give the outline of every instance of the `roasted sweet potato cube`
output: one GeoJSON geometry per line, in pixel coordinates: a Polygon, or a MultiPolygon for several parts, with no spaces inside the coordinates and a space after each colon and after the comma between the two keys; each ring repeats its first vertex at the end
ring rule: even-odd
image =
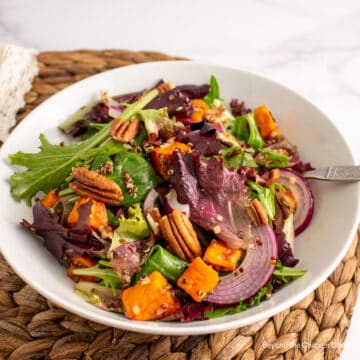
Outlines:
{"type": "Polygon", "coordinates": [[[207,103],[202,99],[201,99],[195,98],[197,99],[192,99],[191,102],[193,106],[195,111],[194,112],[191,116],[192,121],[197,122],[201,122],[203,119],[205,113],[210,109],[207,103]]]}
{"type": "Polygon", "coordinates": [[[104,203],[93,200],[87,197],[83,197],[78,200],[74,205],[68,217],[67,221],[69,226],[74,227],[77,223],[79,217],[78,210],[79,206],[83,205],[92,200],[91,214],[90,212],[89,224],[93,229],[97,229],[100,227],[104,227],[108,225],[108,218],[106,210],[106,207],[104,203]]]}
{"type": "Polygon", "coordinates": [[[264,140],[274,139],[275,140],[279,140],[279,139],[281,135],[278,127],[272,115],[268,109],[265,105],[260,105],[260,106],[253,110],[256,123],[264,140]]]}
{"type": "Polygon", "coordinates": [[[50,190],[40,202],[41,202],[41,204],[47,208],[53,208],[56,204],[59,201],[60,197],[58,194],[58,191],[55,189],[51,190],[50,190]]]}
{"type": "Polygon", "coordinates": [[[210,266],[206,264],[199,256],[190,263],[188,267],[185,271],[180,277],[177,281],[177,285],[193,298],[195,301],[200,302],[206,297],[208,293],[212,291],[219,282],[219,276],[217,272],[210,266]]]}
{"type": "Polygon", "coordinates": [[[175,149],[179,149],[183,155],[190,151],[190,145],[175,141],[174,143],[166,143],[159,146],[154,149],[151,153],[151,157],[152,163],[155,169],[164,179],[168,179],[170,176],[169,166],[173,160],[174,154],[175,149]]]}
{"type": "Polygon", "coordinates": [[[126,314],[131,320],[150,320],[163,318],[178,313],[180,310],[180,302],[175,296],[173,287],[168,282],[166,278],[159,271],[155,271],[135,285],[126,289],[122,293],[122,300],[126,314]]]}
{"type": "Polygon", "coordinates": [[[220,271],[234,271],[239,261],[242,256],[242,251],[240,250],[230,248],[222,241],[217,240],[213,239],[210,244],[207,248],[204,255],[204,261],[212,266],[216,269],[220,271]]]}

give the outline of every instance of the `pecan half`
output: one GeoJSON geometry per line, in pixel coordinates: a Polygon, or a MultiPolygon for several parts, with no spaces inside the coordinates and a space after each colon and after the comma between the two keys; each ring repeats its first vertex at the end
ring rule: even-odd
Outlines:
{"type": "Polygon", "coordinates": [[[222,132],[217,132],[216,134],[216,138],[217,140],[225,145],[230,146],[235,146],[239,147],[241,144],[238,139],[236,139],[233,135],[226,131],[222,132]]]}
{"type": "Polygon", "coordinates": [[[217,124],[224,124],[227,120],[228,115],[227,117],[226,109],[222,107],[215,107],[217,108],[210,109],[206,111],[204,115],[204,119],[210,123],[217,124]]]}
{"type": "Polygon", "coordinates": [[[276,189],[275,194],[276,199],[283,213],[285,218],[287,218],[291,213],[295,213],[297,205],[297,202],[291,191],[292,190],[286,189],[287,190],[280,189],[276,189]]]}
{"type": "Polygon", "coordinates": [[[255,199],[253,199],[249,204],[245,205],[247,211],[249,216],[255,225],[255,226],[264,225],[268,224],[268,217],[263,206],[259,200],[255,199]]]}
{"type": "Polygon", "coordinates": [[[123,200],[122,192],[119,186],[113,181],[94,171],[85,168],[79,167],[73,169],[72,173],[75,179],[74,181],[69,183],[69,187],[76,193],[81,196],[89,197],[95,200],[111,205],[119,205],[123,200]]]}
{"type": "Polygon", "coordinates": [[[155,207],[149,209],[146,215],[146,218],[150,227],[156,237],[160,235],[160,232],[159,223],[161,219],[161,215],[159,209],[155,207]]]}
{"type": "Polygon", "coordinates": [[[267,179],[266,179],[265,183],[267,187],[274,183],[280,183],[280,170],[277,168],[270,170],[270,172],[267,179]]]}
{"type": "Polygon", "coordinates": [[[134,139],[139,132],[140,130],[140,125],[141,125],[139,120],[135,118],[133,118],[129,121],[125,121],[125,120],[121,118],[116,118],[112,123],[110,129],[110,136],[115,140],[122,143],[127,143],[134,139]]]}
{"type": "Polygon", "coordinates": [[[178,210],[174,210],[171,214],[163,216],[160,221],[160,229],[164,238],[166,239],[170,247],[175,254],[182,259],[187,261],[191,261],[202,254],[201,246],[196,233],[190,221],[183,213],[178,210]]]}

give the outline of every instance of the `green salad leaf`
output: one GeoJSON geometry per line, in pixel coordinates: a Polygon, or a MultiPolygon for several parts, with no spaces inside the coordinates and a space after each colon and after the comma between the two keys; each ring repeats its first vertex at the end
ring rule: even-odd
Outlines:
{"type": "Polygon", "coordinates": [[[105,123],[89,123],[87,129],[84,133],[80,135],[80,140],[85,140],[91,137],[99,131],[105,126],[108,125],[105,123]]]}
{"type": "Polygon", "coordinates": [[[240,116],[233,118],[229,118],[227,122],[223,127],[238,139],[244,141],[254,148],[259,149],[263,148],[264,144],[264,140],[262,138],[256,123],[255,118],[253,113],[248,113],[248,114],[240,116]]]}
{"type": "Polygon", "coordinates": [[[120,221],[118,217],[111,211],[108,209],[106,209],[108,219],[108,223],[111,227],[112,226],[116,227],[120,225],[120,221]]]}
{"type": "Polygon", "coordinates": [[[112,268],[101,268],[99,264],[96,265],[92,267],[73,269],[71,271],[72,274],[75,275],[92,276],[101,279],[102,285],[106,287],[108,287],[114,290],[118,288],[119,288],[120,284],[121,284],[121,280],[119,277],[112,268]]]}
{"type": "MultiPolygon", "coordinates": [[[[9,158],[11,164],[27,167],[27,170],[15,173],[10,177],[12,195],[19,201],[23,199],[31,206],[31,199],[40,191],[48,192],[51,189],[60,186],[71,171],[72,167],[79,161],[85,161],[100,154],[109,156],[115,154],[121,150],[122,145],[112,141],[105,145],[101,146],[109,137],[109,132],[110,124],[105,124],[101,130],[88,139],[65,146],[54,145],[49,142],[43,133],[40,136],[40,152],[36,153],[28,153],[20,152],[10,155],[9,158]]],[[[158,90],[152,90],[138,101],[128,106],[121,116],[125,120],[129,120],[140,110],[144,107],[158,94],[158,90]]]]}
{"type": "Polygon", "coordinates": [[[263,155],[264,166],[269,169],[274,168],[283,168],[287,166],[290,159],[290,157],[284,154],[283,154],[265,149],[261,149],[259,152],[263,155]]]}
{"type": "Polygon", "coordinates": [[[98,283],[91,282],[85,281],[80,281],[75,284],[75,288],[74,293],[81,297],[85,301],[95,305],[102,309],[123,313],[124,311],[123,307],[121,303],[121,289],[111,289],[107,287],[103,286],[98,283]]]}
{"type": "Polygon", "coordinates": [[[232,118],[228,118],[228,119],[224,126],[224,129],[229,132],[235,137],[240,140],[247,142],[248,139],[250,134],[249,129],[247,123],[247,117],[245,116],[239,116],[232,118]]]}
{"type": "Polygon", "coordinates": [[[148,139],[147,133],[144,127],[141,127],[140,131],[136,137],[133,140],[136,146],[141,147],[143,141],[148,139]]]}
{"type": "Polygon", "coordinates": [[[148,109],[139,111],[139,117],[143,120],[146,131],[149,137],[154,134],[159,135],[159,130],[163,128],[172,132],[176,121],[175,119],[169,119],[167,108],[162,108],[160,109],[148,109]]]}
{"type": "Polygon", "coordinates": [[[115,231],[113,236],[110,250],[112,250],[119,246],[125,242],[130,242],[144,239],[150,236],[151,233],[146,220],[142,212],[142,209],[139,203],[138,203],[128,208],[127,213],[127,217],[121,217],[119,220],[119,225],[115,231]]]}
{"type": "Polygon", "coordinates": [[[218,308],[213,311],[205,311],[204,316],[209,319],[214,318],[223,317],[221,316],[234,314],[247,310],[250,306],[240,301],[239,304],[235,305],[236,306],[220,307],[218,308]]]}
{"type": "Polygon", "coordinates": [[[221,100],[220,95],[220,91],[218,82],[215,76],[213,75],[211,75],[210,82],[210,90],[209,92],[203,99],[208,105],[210,108],[214,108],[215,107],[214,100],[219,99],[217,100],[221,100]]]}
{"type": "Polygon", "coordinates": [[[263,206],[265,211],[269,218],[270,222],[274,219],[276,210],[275,207],[275,190],[276,186],[281,186],[280,184],[274,183],[272,184],[268,187],[264,187],[252,181],[248,181],[247,183],[249,187],[253,192],[252,196],[256,198],[260,201],[263,206]]]}
{"type": "Polygon", "coordinates": [[[294,279],[292,278],[297,278],[301,277],[306,274],[307,270],[306,269],[302,269],[284,266],[278,258],[275,270],[273,274],[273,275],[284,283],[288,283],[289,282],[289,278],[294,279]]]}
{"type": "Polygon", "coordinates": [[[96,156],[91,165],[91,167],[90,169],[94,171],[98,170],[102,166],[108,162],[111,162],[111,158],[107,155],[104,155],[102,152],[100,155],[96,156]]]}
{"type": "Polygon", "coordinates": [[[159,245],[152,246],[152,248],[146,259],[141,271],[137,277],[138,280],[142,274],[150,275],[154,271],[158,271],[171,282],[176,283],[177,279],[181,276],[188,266],[188,263],[170,253],[159,245]]]}
{"type": "Polygon", "coordinates": [[[94,107],[101,102],[99,101],[101,100],[96,100],[81,108],[73,114],[65,121],[61,124],[59,126],[60,129],[65,131],[73,124],[80,120],[83,120],[86,114],[94,107]]]}
{"type": "Polygon", "coordinates": [[[156,187],[159,181],[158,177],[150,163],[141,154],[128,151],[121,151],[115,158],[113,168],[113,174],[108,177],[120,186],[124,199],[121,205],[128,206],[142,201],[149,190],[156,187]],[[127,187],[126,173],[130,175],[134,186],[137,191],[132,193],[132,190],[127,187]]]}
{"type": "Polygon", "coordinates": [[[233,168],[238,169],[241,167],[246,167],[257,168],[258,166],[255,160],[252,155],[251,151],[246,150],[248,149],[243,149],[240,147],[234,146],[229,148],[223,149],[219,151],[219,154],[223,156],[225,165],[233,168]]]}
{"type": "Polygon", "coordinates": [[[118,152],[121,144],[117,144],[113,141],[101,148],[97,147],[105,141],[108,136],[108,127],[87,140],[78,142],[68,146],[52,145],[42,133],[40,139],[41,144],[39,153],[27,153],[19,152],[9,156],[10,164],[24,166],[28,168],[26,171],[14,173],[10,178],[11,184],[11,192],[15,199],[20,200],[25,199],[28,205],[31,205],[31,199],[40,191],[48,192],[52,188],[59,187],[71,171],[72,167],[79,161],[85,161],[94,156],[101,153],[107,153],[108,156],[118,152]]]}

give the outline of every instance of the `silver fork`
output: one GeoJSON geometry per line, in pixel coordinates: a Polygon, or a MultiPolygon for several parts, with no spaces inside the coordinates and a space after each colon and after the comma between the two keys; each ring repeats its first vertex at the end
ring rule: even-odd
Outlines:
{"type": "Polygon", "coordinates": [[[303,171],[302,176],[308,179],[314,179],[330,181],[360,181],[360,166],[329,166],[331,167],[322,168],[304,172],[303,171]]]}

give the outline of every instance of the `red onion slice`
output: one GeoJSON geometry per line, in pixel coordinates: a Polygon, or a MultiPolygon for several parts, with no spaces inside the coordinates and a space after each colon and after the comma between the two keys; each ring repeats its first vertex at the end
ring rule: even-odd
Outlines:
{"type": "Polygon", "coordinates": [[[117,118],[123,113],[124,109],[123,107],[110,105],[109,108],[108,114],[110,117],[117,118]]]}
{"type": "Polygon", "coordinates": [[[280,169],[280,182],[287,188],[291,191],[294,197],[297,201],[297,206],[296,210],[294,214],[294,221],[295,235],[299,235],[303,231],[304,231],[309,224],[312,218],[314,210],[314,200],[311,188],[306,179],[305,179],[298,173],[290,169],[280,169]]]}
{"type": "Polygon", "coordinates": [[[110,96],[107,91],[103,91],[102,93],[101,91],[101,97],[104,103],[108,106],[109,110],[108,109],[108,114],[110,117],[117,118],[121,115],[124,110],[124,108],[120,106],[120,103],[119,103],[111,97],[110,96]]]}
{"type": "Polygon", "coordinates": [[[144,200],[143,207],[143,212],[145,216],[146,216],[150,208],[152,208],[156,207],[156,201],[158,200],[159,196],[158,192],[154,189],[152,189],[148,191],[144,200]]]}
{"type": "Polygon", "coordinates": [[[190,216],[190,208],[189,204],[182,204],[178,201],[177,196],[176,190],[172,188],[165,196],[166,200],[165,200],[170,208],[171,208],[171,211],[175,210],[175,209],[180,211],[185,215],[188,217],[190,216]]]}
{"type": "Polygon", "coordinates": [[[252,229],[253,237],[254,240],[250,243],[244,259],[239,267],[232,273],[221,277],[221,281],[215,288],[212,293],[207,296],[205,300],[216,304],[225,306],[239,303],[240,300],[244,301],[255,295],[257,292],[269,282],[275,269],[277,256],[278,255],[276,238],[272,229],[269,225],[261,225],[252,229]]]}

